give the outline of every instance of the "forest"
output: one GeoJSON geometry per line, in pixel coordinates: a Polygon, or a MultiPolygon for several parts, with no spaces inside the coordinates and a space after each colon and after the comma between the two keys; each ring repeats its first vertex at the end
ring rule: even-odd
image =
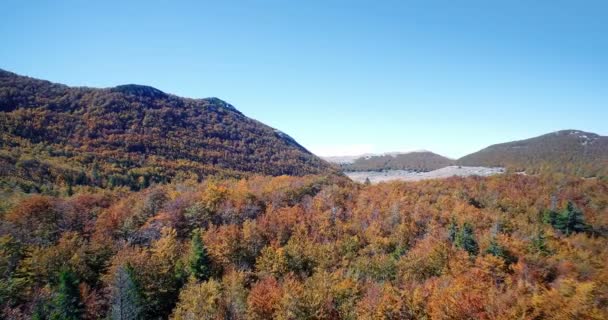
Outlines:
{"type": "Polygon", "coordinates": [[[480,166],[500,166],[514,172],[525,172],[529,174],[536,174],[546,172],[559,172],[565,174],[590,178],[595,177],[608,177],[608,137],[589,132],[577,130],[561,130],[528,139],[492,145],[477,152],[465,156],[457,160],[457,164],[465,166],[471,165],[480,166]]]}
{"type": "Polygon", "coordinates": [[[3,194],[0,212],[0,306],[3,319],[608,319],[608,182],[604,179],[585,179],[557,174],[527,175],[504,175],[362,185],[337,175],[277,176],[253,175],[241,178],[186,179],[165,184],[155,184],[136,192],[125,186],[111,189],[83,189],[51,195],[17,193],[3,194]]]}
{"type": "Polygon", "coordinates": [[[336,170],[301,146],[289,136],[244,115],[231,105],[217,98],[191,99],[171,95],[151,87],[139,85],[125,85],[109,88],[70,87],[14,74],[0,69],[0,189],[48,193],[62,186],[93,186],[101,188],[127,187],[133,190],[141,190],[153,184],[170,182],[174,179],[195,178],[201,180],[204,176],[244,177],[252,173],[267,175],[286,175],[327,174],[336,170]]]}

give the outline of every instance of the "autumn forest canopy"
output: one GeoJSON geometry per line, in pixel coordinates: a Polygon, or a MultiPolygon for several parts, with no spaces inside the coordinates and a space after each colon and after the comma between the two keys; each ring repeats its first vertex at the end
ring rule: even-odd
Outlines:
{"type": "Polygon", "coordinates": [[[200,99],[181,98],[147,86],[129,85],[103,89],[69,87],[0,71],[0,319],[490,319],[608,319],[608,138],[572,129],[525,140],[495,145],[454,161],[430,152],[394,157],[386,156],[371,157],[340,167],[320,159],[284,133],[245,116],[229,104],[216,98],[200,99]],[[350,181],[340,170],[432,170],[449,165],[506,166],[506,173],[487,177],[455,177],[414,182],[363,184],[350,181]]]}
{"type": "Polygon", "coordinates": [[[108,191],[61,197],[30,195],[11,199],[2,210],[0,249],[1,272],[0,299],[5,318],[70,319],[150,319],[154,318],[195,319],[529,319],[605,319],[608,314],[608,248],[608,184],[599,180],[508,175],[483,178],[456,178],[409,183],[395,182],[365,187],[338,177],[317,176],[208,180],[202,184],[195,181],[154,186],[140,192],[108,191]]]}

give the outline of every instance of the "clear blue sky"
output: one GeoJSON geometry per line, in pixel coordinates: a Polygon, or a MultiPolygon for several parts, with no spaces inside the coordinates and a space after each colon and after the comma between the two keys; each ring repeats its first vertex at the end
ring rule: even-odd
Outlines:
{"type": "Polygon", "coordinates": [[[167,92],[194,98],[216,96],[232,104],[247,115],[288,133],[312,151],[322,155],[428,149],[452,157],[458,157],[494,143],[529,137],[569,127],[608,135],[608,1],[333,1],[329,0],[311,1],[57,1],[3,0],[0,6],[0,67],[17,73],[67,84],[104,87],[127,83],[147,84],[167,92]]]}

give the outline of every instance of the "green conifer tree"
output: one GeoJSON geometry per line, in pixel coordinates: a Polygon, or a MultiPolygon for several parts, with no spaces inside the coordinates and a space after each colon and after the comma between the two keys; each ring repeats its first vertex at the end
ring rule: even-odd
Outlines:
{"type": "Polygon", "coordinates": [[[488,254],[498,257],[504,260],[507,265],[516,262],[517,259],[503,246],[499,244],[496,238],[492,238],[490,242],[490,246],[486,249],[485,253],[488,254]]]}
{"type": "Polygon", "coordinates": [[[197,229],[192,236],[190,250],[188,257],[188,265],[189,273],[193,276],[200,281],[204,281],[208,280],[211,274],[211,270],[210,266],[211,262],[206,250],[206,249],[200,236],[200,233],[197,229]]]}
{"type": "Polygon", "coordinates": [[[78,286],[79,282],[74,273],[69,270],[61,270],[59,277],[59,283],[53,303],[53,308],[50,319],[55,320],[74,320],[82,318],[83,311],[83,307],[80,299],[80,295],[78,286]]]}
{"type": "Polygon", "coordinates": [[[477,255],[479,252],[479,248],[476,240],[474,234],[472,226],[468,223],[465,223],[460,231],[456,235],[454,244],[455,243],[456,247],[463,249],[471,255],[477,255]]]}
{"type": "Polygon", "coordinates": [[[546,242],[546,237],[543,231],[539,230],[535,236],[531,239],[532,243],[531,248],[532,246],[532,251],[538,254],[543,255],[549,254],[550,252],[546,242]]]}
{"type": "Polygon", "coordinates": [[[588,226],[584,220],[584,216],[581,210],[578,209],[573,203],[569,201],[566,208],[557,216],[554,227],[559,230],[563,232],[567,235],[569,235],[575,232],[583,232],[588,230],[588,226]]]}

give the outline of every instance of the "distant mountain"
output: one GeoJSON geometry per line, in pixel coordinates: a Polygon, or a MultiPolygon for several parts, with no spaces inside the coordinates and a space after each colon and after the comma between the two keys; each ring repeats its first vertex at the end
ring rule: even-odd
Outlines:
{"type": "Polygon", "coordinates": [[[445,157],[428,151],[417,151],[406,153],[393,153],[381,155],[360,157],[349,163],[342,163],[341,166],[344,171],[369,171],[392,170],[409,170],[426,172],[442,168],[454,164],[454,160],[445,157]]]}
{"type": "Polygon", "coordinates": [[[608,176],[608,137],[592,133],[575,130],[564,130],[529,139],[493,145],[457,160],[457,164],[468,166],[500,166],[530,173],[536,173],[546,170],[556,171],[583,176],[608,176]]]}
{"type": "Polygon", "coordinates": [[[371,154],[354,155],[346,156],[322,156],[321,158],[331,163],[338,164],[347,164],[352,163],[356,160],[360,158],[366,157],[377,156],[374,154],[369,153],[371,154]]]}
{"type": "Polygon", "coordinates": [[[191,99],[178,97],[151,87],[131,84],[102,89],[68,86],[35,79],[0,70],[0,185],[35,190],[52,186],[92,185],[100,187],[128,186],[137,190],[154,182],[164,182],[179,178],[202,178],[209,175],[242,176],[251,173],[270,175],[303,175],[335,172],[332,166],[311,153],[286,134],[245,116],[231,105],[217,98],[191,99]]]}

